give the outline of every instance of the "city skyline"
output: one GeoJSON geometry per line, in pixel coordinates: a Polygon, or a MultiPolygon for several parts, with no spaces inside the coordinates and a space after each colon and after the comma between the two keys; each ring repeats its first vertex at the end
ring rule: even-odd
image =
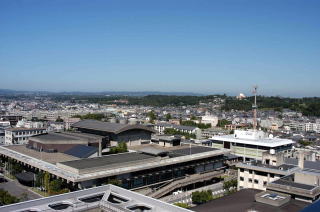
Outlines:
{"type": "Polygon", "coordinates": [[[320,76],[319,66],[320,62],[318,58],[320,43],[319,13],[320,3],[316,1],[206,1],[166,1],[156,2],[144,1],[126,2],[112,1],[1,1],[0,6],[0,57],[1,89],[24,90],[97,92],[102,91],[148,91],[171,92],[188,92],[204,94],[221,94],[236,95],[240,93],[251,95],[251,87],[256,84],[260,86],[259,94],[263,95],[299,97],[308,96],[320,96],[318,80],[320,76]]]}

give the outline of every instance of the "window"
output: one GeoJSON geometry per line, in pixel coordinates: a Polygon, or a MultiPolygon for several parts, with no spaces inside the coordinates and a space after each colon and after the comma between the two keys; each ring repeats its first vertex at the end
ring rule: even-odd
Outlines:
{"type": "Polygon", "coordinates": [[[240,177],[240,181],[244,181],[244,177],[240,177]]]}
{"type": "Polygon", "coordinates": [[[270,173],[270,177],[273,178],[274,178],[274,174],[270,173]]]}
{"type": "Polygon", "coordinates": [[[242,168],[240,168],[240,172],[244,172],[244,169],[242,168]]]}
{"type": "Polygon", "coordinates": [[[250,177],[248,180],[249,183],[252,183],[252,179],[250,177]]]}
{"type": "Polygon", "coordinates": [[[259,184],[259,182],[256,178],[254,181],[255,184],[259,184]]]}
{"type": "Polygon", "coordinates": [[[267,181],[264,181],[263,184],[264,188],[267,184],[267,181]]]}
{"type": "Polygon", "coordinates": [[[253,171],[251,170],[249,170],[249,174],[252,174],[253,171]]]}

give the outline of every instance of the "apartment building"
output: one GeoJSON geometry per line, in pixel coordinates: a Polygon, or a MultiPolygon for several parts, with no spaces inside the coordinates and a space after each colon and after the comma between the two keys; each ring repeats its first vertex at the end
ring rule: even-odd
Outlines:
{"type": "Polygon", "coordinates": [[[199,127],[189,126],[177,125],[166,123],[157,123],[154,127],[158,134],[164,134],[165,129],[169,129],[170,128],[184,133],[195,134],[195,135],[200,137],[201,135],[201,129],[197,128],[199,127]]]}
{"type": "Polygon", "coordinates": [[[9,129],[5,129],[5,143],[6,145],[19,144],[24,144],[28,143],[29,137],[36,135],[47,133],[45,128],[7,128],[9,129]]]}

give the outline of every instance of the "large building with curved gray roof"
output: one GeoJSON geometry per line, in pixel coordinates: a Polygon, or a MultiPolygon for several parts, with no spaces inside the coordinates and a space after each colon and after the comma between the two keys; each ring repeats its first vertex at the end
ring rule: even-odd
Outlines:
{"type": "Polygon", "coordinates": [[[156,132],[154,130],[146,126],[142,125],[131,125],[116,123],[105,122],[94,120],[82,120],[77,122],[72,125],[72,128],[84,133],[96,134],[97,135],[105,136],[108,143],[112,146],[117,144],[117,142],[122,142],[122,141],[126,142],[129,146],[141,144],[142,141],[151,141],[151,134],[156,132]]]}

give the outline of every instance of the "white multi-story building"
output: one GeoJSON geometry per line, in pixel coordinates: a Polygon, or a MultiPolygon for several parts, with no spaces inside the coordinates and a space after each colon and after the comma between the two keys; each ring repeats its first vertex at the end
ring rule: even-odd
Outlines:
{"type": "Polygon", "coordinates": [[[43,122],[36,122],[28,121],[24,119],[23,119],[19,121],[18,122],[16,125],[17,128],[43,128],[44,126],[43,122]]]}
{"type": "Polygon", "coordinates": [[[213,127],[217,126],[218,122],[218,118],[217,116],[205,115],[207,116],[202,116],[201,119],[201,123],[206,124],[211,124],[211,127],[213,127]]]}
{"type": "Polygon", "coordinates": [[[305,131],[309,132],[313,132],[320,133],[320,123],[315,123],[307,122],[309,123],[305,123],[305,131]]]}
{"type": "Polygon", "coordinates": [[[45,128],[9,128],[5,130],[5,144],[9,145],[16,144],[24,144],[28,143],[29,137],[36,135],[47,133],[45,128]]]}
{"type": "Polygon", "coordinates": [[[247,131],[241,130],[235,130],[235,133],[232,135],[214,136],[211,138],[212,142],[212,147],[221,149],[223,148],[231,150],[231,153],[241,157],[243,157],[244,161],[253,159],[257,160],[261,160],[263,152],[268,151],[272,153],[283,152],[289,153],[292,149],[293,141],[288,139],[282,139],[274,137],[270,134],[269,136],[262,131],[246,130],[247,131]]]}

